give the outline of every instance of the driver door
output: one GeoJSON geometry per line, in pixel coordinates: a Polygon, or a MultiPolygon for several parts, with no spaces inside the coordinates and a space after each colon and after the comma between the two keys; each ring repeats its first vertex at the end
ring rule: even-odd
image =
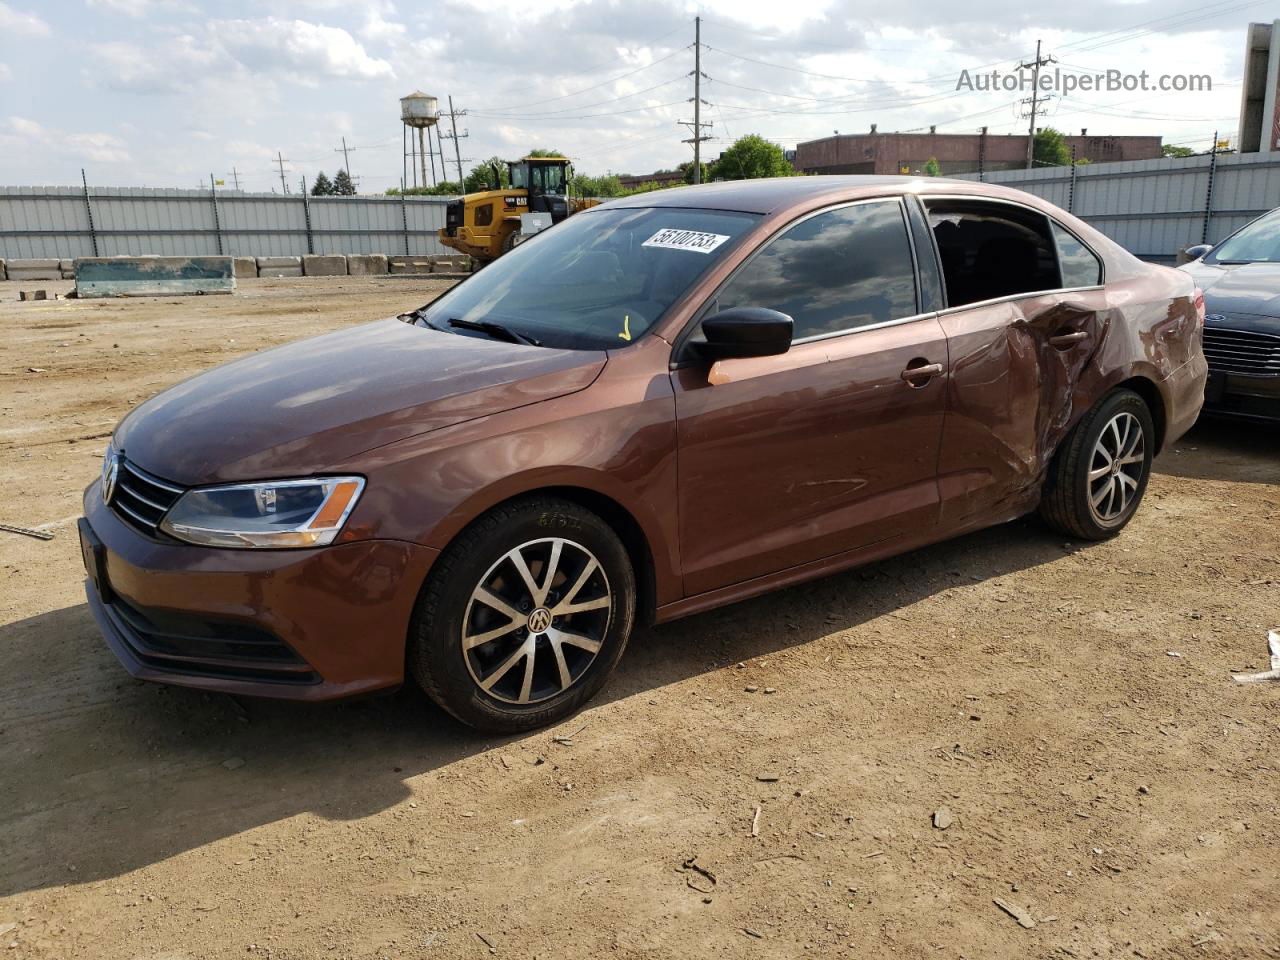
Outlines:
{"type": "Polygon", "coordinates": [[[680,530],[686,596],[698,594],[906,534],[927,531],[938,523],[937,457],[942,426],[947,360],[947,340],[934,314],[920,314],[911,245],[900,201],[888,199],[849,204],[806,217],[771,239],[734,274],[703,313],[741,306],[767,307],[790,315],[795,323],[793,348],[779,356],[720,361],[711,380],[706,362],[683,363],[672,373],[677,415],[680,530]]]}

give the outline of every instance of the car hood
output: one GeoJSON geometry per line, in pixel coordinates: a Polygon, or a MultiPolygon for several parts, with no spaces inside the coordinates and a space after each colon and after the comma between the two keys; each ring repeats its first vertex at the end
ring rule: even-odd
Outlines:
{"type": "Polygon", "coordinates": [[[1234,265],[1209,264],[1198,261],[1179,268],[1191,275],[1199,287],[1205,292],[1207,313],[1244,314],[1280,317],[1280,263],[1258,263],[1234,265]]]}
{"type": "Polygon", "coordinates": [[[129,460],[155,475],[185,485],[310,475],[366,450],[439,428],[585,389],[599,374],[608,359],[604,352],[549,349],[452,334],[407,324],[393,318],[301,341],[239,359],[186,380],[138,406],[119,426],[113,443],[129,460]]]}

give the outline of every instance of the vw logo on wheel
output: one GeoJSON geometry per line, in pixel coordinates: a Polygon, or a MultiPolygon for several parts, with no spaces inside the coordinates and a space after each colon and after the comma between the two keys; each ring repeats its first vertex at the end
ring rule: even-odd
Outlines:
{"type": "Polygon", "coordinates": [[[531,633],[539,634],[544,632],[551,626],[551,613],[545,608],[539,607],[530,614],[528,621],[528,628],[531,633]]]}

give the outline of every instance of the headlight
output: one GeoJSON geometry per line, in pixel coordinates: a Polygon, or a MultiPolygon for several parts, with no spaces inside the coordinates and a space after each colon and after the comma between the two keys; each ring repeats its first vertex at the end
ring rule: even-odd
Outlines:
{"type": "Polygon", "coordinates": [[[359,477],[334,477],[238,484],[194,489],[182,495],[163,520],[159,528],[175,538],[195,544],[239,548],[288,548],[324,546],[335,539],[362,492],[365,481],[359,477]]]}

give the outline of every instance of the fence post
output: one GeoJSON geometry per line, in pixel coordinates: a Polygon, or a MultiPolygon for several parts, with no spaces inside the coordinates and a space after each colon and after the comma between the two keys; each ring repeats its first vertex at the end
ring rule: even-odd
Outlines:
{"type": "Polygon", "coordinates": [[[1216,168],[1216,160],[1218,137],[1218,131],[1215,130],[1210,157],[1202,233],[1201,243],[1208,243],[1212,209],[1213,190],[1216,168]]]}
{"type": "Polygon", "coordinates": [[[99,256],[99,250],[89,191],[87,185],[87,179],[84,168],[82,168],[82,177],[83,193],[88,219],[88,224],[94,258],[99,256]]]}
{"type": "Polygon", "coordinates": [[[409,231],[407,219],[407,204],[405,195],[402,189],[400,197],[404,246],[404,253],[406,257],[410,255],[409,244],[409,231]]]}
{"type": "Polygon", "coordinates": [[[224,252],[223,236],[221,231],[219,209],[216,194],[216,184],[213,173],[210,174],[211,192],[211,197],[218,254],[223,256],[224,252]]]}
{"type": "Polygon", "coordinates": [[[1076,148],[1074,144],[1071,146],[1070,179],[1069,190],[1066,208],[1069,213],[1073,212],[1074,195],[1076,186],[1077,168],[1076,148]]]}
{"type": "Polygon", "coordinates": [[[306,231],[307,243],[307,254],[314,254],[313,231],[309,208],[309,197],[305,174],[301,180],[301,195],[304,208],[304,219],[306,231]]]}

